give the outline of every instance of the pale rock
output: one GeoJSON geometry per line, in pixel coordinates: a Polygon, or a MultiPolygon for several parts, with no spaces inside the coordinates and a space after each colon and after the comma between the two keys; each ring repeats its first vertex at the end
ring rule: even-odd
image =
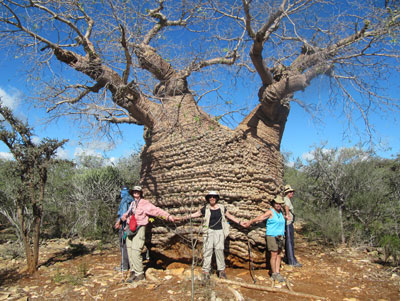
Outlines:
{"type": "Polygon", "coordinates": [[[62,295],[66,289],[66,286],[60,286],[56,287],[52,292],[51,295],[55,296],[58,295],[62,295]]]}
{"type": "Polygon", "coordinates": [[[393,279],[400,278],[398,277],[400,276],[395,273],[394,273],[391,275],[391,279],[393,279]]]}
{"type": "Polygon", "coordinates": [[[169,280],[173,278],[174,277],[170,275],[166,275],[164,278],[165,280],[169,280]]]}
{"type": "Polygon", "coordinates": [[[359,301],[359,299],[355,298],[344,298],[343,301],[359,301]]]}
{"type": "Polygon", "coordinates": [[[0,295],[0,300],[7,300],[10,296],[11,298],[11,294],[7,293],[0,295]]]}
{"type": "Polygon", "coordinates": [[[18,287],[10,287],[8,290],[12,293],[17,293],[18,289],[18,287]]]}
{"type": "Polygon", "coordinates": [[[167,293],[173,295],[175,294],[175,292],[171,290],[168,290],[167,293]]]}
{"type": "MultiPolygon", "coordinates": [[[[191,269],[187,269],[186,271],[185,269],[183,276],[187,277],[191,277],[191,269]]],[[[197,270],[194,270],[194,276],[197,277],[201,275],[201,272],[197,270]]]]}
{"type": "Polygon", "coordinates": [[[178,276],[183,275],[183,274],[185,270],[183,267],[182,268],[178,268],[169,270],[169,272],[170,274],[178,276]]]}

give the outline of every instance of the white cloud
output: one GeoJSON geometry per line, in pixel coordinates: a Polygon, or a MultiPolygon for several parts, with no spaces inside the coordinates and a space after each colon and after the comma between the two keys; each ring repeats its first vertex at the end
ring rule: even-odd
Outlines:
{"type": "Polygon", "coordinates": [[[90,148],[86,148],[84,149],[80,147],[77,147],[74,152],[74,157],[85,156],[90,156],[99,157],[103,157],[94,149],[90,148]]]}
{"type": "Polygon", "coordinates": [[[291,161],[290,162],[286,162],[285,165],[288,167],[294,167],[295,166],[295,162],[291,161]]]}
{"type": "Polygon", "coordinates": [[[13,159],[13,155],[9,152],[0,152],[0,159],[8,160],[12,160],[13,159]]]}
{"type": "Polygon", "coordinates": [[[61,148],[58,148],[56,152],[56,156],[57,158],[62,160],[66,160],[70,159],[69,153],[65,150],[61,148]]]}
{"type": "Polygon", "coordinates": [[[87,145],[89,149],[104,151],[109,151],[114,148],[115,148],[115,145],[112,143],[104,141],[93,141],[87,145]]]}
{"type": "Polygon", "coordinates": [[[36,145],[37,145],[41,142],[41,138],[40,138],[37,136],[32,136],[32,142],[36,145]]]}
{"type": "Polygon", "coordinates": [[[308,153],[303,153],[301,156],[302,160],[307,160],[305,161],[312,160],[314,159],[314,155],[313,152],[306,152],[308,153]]]}
{"type": "Polygon", "coordinates": [[[0,87],[0,97],[3,104],[12,110],[15,110],[18,106],[21,100],[21,97],[22,93],[18,90],[14,88],[11,88],[10,91],[7,91],[0,87]]]}

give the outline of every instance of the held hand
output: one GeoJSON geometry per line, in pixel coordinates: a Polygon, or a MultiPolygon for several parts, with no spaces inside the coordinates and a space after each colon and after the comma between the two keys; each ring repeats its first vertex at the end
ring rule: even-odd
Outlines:
{"type": "Polygon", "coordinates": [[[120,229],[122,226],[120,222],[120,220],[119,220],[115,223],[114,228],[116,229],[120,229]]]}
{"type": "Polygon", "coordinates": [[[126,221],[127,217],[127,214],[123,214],[121,218],[122,221],[126,221]]]}
{"type": "Polygon", "coordinates": [[[176,219],[172,214],[171,216],[170,214],[169,219],[171,222],[175,222],[176,220],[176,219]]]}
{"type": "Polygon", "coordinates": [[[241,222],[241,225],[245,228],[247,228],[251,225],[249,221],[243,221],[245,222],[241,222]]]}

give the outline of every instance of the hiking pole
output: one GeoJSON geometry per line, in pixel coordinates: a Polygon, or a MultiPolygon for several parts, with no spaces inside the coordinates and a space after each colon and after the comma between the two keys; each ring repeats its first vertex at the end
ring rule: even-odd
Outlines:
{"type": "Polygon", "coordinates": [[[124,259],[124,244],[125,230],[124,233],[121,237],[121,242],[120,240],[122,248],[121,257],[121,282],[124,283],[124,265],[123,267],[124,259]]]}
{"type": "Polygon", "coordinates": [[[254,276],[254,269],[251,253],[251,248],[248,235],[247,236],[248,251],[249,257],[249,271],[252,279],[255,285],[256,281],[256,280],[254,276]]]}

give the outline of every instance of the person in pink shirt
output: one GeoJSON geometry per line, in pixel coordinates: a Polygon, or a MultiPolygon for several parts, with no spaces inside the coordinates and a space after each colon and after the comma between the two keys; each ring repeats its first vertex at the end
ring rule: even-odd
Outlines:
{"type": "Polygon", "coordinates": [[[133,196],[134,200],[126,212],[122,215],[121,222],[127,221],[127,225],[126,229],[128,234],[126,238],[126,242],[130,267],[130,275],[126,282],[139,281],[145,279],[143,261],[141,254],[145,241],[145,228],[149,221],[149,216],[154,216],[163,218],[168,221],[175,222],[175,217],[169,214],[169,213],[154,205],[149,201],[143,198],[143,194],[142,187],[138,186],[133,186],[133,196]],[[137,223],[137,228],[134,232],[128,231],[129,227],[129,223],[133,214],[135,216],[137,223]]]}

